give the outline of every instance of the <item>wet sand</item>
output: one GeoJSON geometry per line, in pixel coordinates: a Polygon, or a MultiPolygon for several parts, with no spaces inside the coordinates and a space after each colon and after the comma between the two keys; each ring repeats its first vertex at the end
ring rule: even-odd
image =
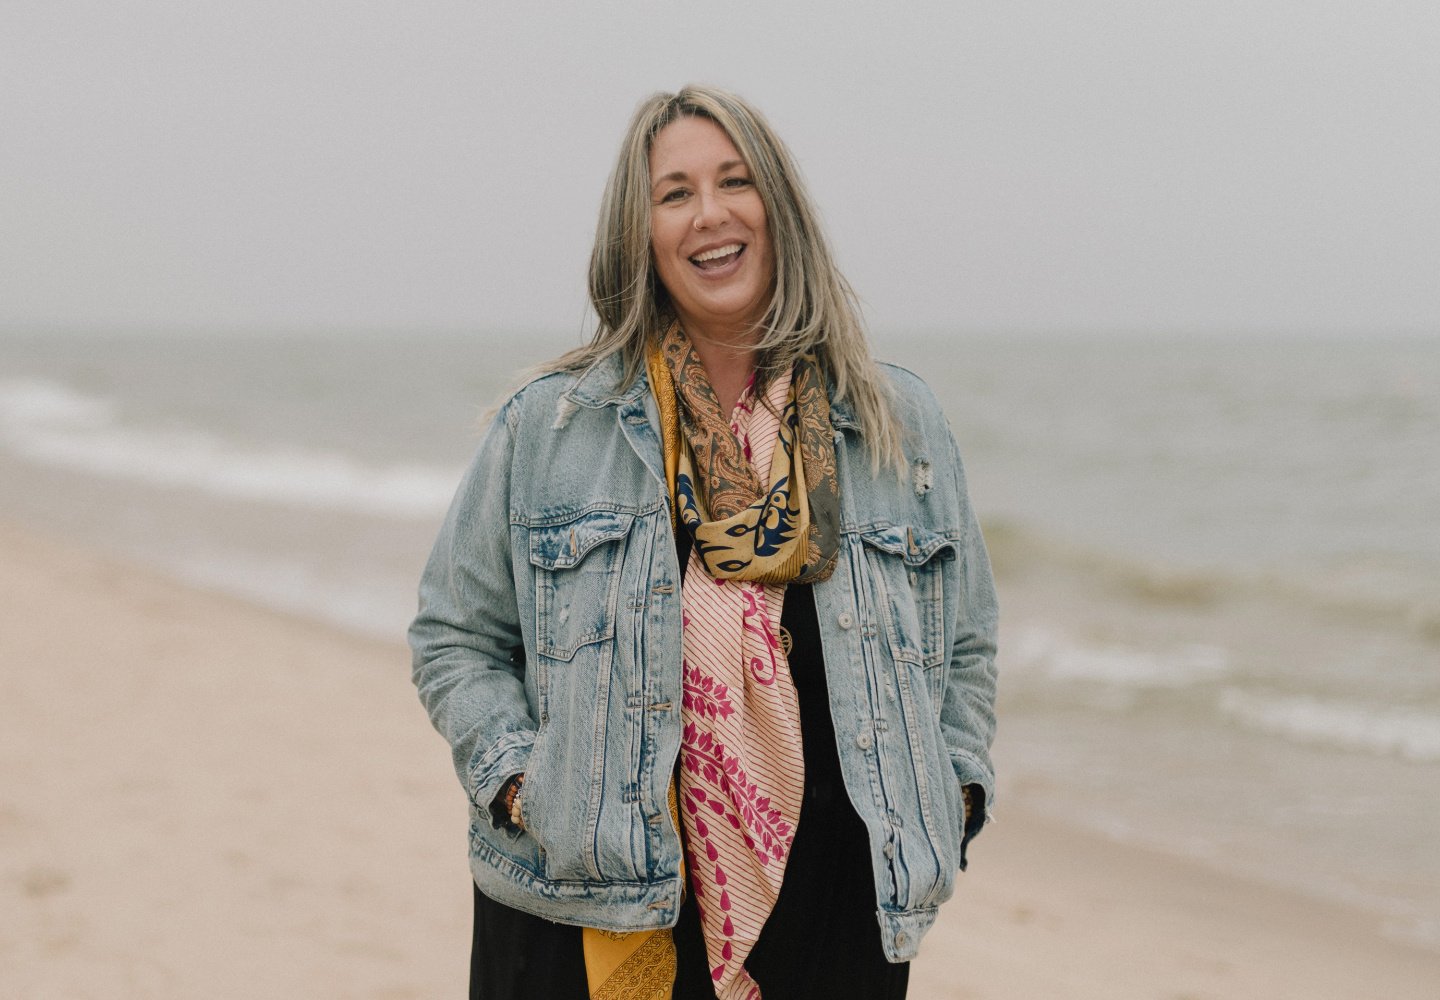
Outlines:
{"type": "MultiPolygon", "coordinates": [[[[438,998],[464,995],[470,931],[464,805],[444,748],[413,696],[403,644],[376,642],[185,586],[70,545],[0,524],[0,979],[3,995],[43,1000],[269,997],[438,998]]],[[[1434,997],[1440,956],[1386,940],[1370,917],[1068,829],[1002,804],[998,821],[974,844],[970,869],[927,940],[912,975],[912,998],[1242,1000],[1434,997]]]]}

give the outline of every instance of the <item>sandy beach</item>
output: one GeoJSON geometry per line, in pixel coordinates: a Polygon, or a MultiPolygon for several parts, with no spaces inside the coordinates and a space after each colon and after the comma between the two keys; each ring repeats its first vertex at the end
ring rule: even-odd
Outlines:
{"type": "MultiPolygon", "coordinates": [[[[228,997],[442,998],[463,996],[469,935],[464,806],[440,738],[430,729],[409,682],[407,653],[400,641],[380,643],[192,588],[61,542],[0,524],[0,996],[37,1000],[228,997]]],[[[913,969],[911,997],[1004,1000],[1067,998],[1205,1000],[1433,997],[1440,979],[1440,956],[1388,940],[1370,916],[1066,829],[1001,803],[998,820],[974,846],[971,865],[913,969]]]]}

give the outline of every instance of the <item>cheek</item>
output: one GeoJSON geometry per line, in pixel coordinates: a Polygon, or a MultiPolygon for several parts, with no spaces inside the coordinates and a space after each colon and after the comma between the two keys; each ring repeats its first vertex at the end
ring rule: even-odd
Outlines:
{"type": "Polygon", "coordinates": [[[663,214],[652,217],[651,228],[651,248],[657,257],[673,257],[678,251],[681,241],[684,239],[687,225],[683,219],[668,218],[663,214]]]}
{"type": "Polygon", "coordinates": [[[663,225],[652,226],[651,253],[657,267],[672,273],[676,270],[679,262],[679,245],[684,233],[676,234],[663,225]]]}
{"type": "Polygon", "coordinates": [[[773,280],[776,268],[776,261],[774,247],[767,229],[761,228],[758,233],[758,241],[763,252],[762,258],[765,272],[773,280]]]}
{"type": "Polygon", "coordinates": [[[755,242],[759,244],[767,261],[773,262],[774,256],[773,244],[769,231],[765,214],[761,208],[756,220],[750,227],[755,237],[755,242]]]}
{"type": "Polygon", "coordinates": [[[676,252],[674,244],[667,245],[661,233],[655,231],[651,243],[651,253],[654,275],[660,286],[668,293],[674,295],[673,289],[683,276],[676,258],[676,252]]]}
{"type": "Polygon", "coordinates": [[[652,244],[652,260],[655,271],[661,282],[668,286],[672,281],[677,271],[676,265],[672,254],[667,254],[660,245],[652,244]]]}

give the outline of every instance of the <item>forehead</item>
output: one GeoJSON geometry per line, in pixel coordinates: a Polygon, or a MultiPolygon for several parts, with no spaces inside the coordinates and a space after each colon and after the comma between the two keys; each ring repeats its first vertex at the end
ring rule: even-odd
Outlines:
{"type": "Polygon", "coordinates": [[[710,119],[696,116],[687,116],[675,120],[659,131],[652,142],[649,154],[649,162],[652,177],[658,178],[671,173],[691,174],[708,168],[713,169],[722,163],[745,160],[722,128],[710,119]]]}

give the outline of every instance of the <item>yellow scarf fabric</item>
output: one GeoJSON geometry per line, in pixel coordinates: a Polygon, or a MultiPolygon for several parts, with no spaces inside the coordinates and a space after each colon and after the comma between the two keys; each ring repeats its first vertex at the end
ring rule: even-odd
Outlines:
{"type": "MultiPolygon", "coordinates": [[[[689,532],[707,573],[714,578],[772,583],[808,583],[826,580],[834,569],[839,549],[839,496],[833,433],[824,381],[813,356],[804,356],[788,376],[789,387],[779,410],[778,440],[773,459],[765,470],[758,470],[735,430],[735,419],[747,404],[744,396],[735,414],[724,416],[699,358],[678,326],[672,326],[647,359],[647,368],[657,400],[669,399],[661,408],[667,479],[677,521],[689,532]]],[[[749,396],[750,403],[761,407],[771,402],[749,396]]]]}
{"type": "MultiPolygon", "coordinates": [[[[839,512],[832,430],[823,380],[812,357],[772,383],[762,401],[749,386],[727,421],[723,417],[702,365],[679,328],[674,326],[647,356],[647,371],[658,406],[673,529],[690,532],[692,543],[684,600],[682,749],[677,826],[685,831],[688,877],[694,888],[716,993],[721,1000],[759,1000],[759,989],[743,965],[779,892],[804,789],[798,705],[778,635],[786,582],[825,580],[837,560],[839,512]]],[[[673,938],[668,930],[625,934],[586,929],[583,937],[591,997],[612,1000],[669,1000],[677,968],[673,938]]],[[[677,813],[677,786],[670,788],[672,817],[677,813]]]]}

